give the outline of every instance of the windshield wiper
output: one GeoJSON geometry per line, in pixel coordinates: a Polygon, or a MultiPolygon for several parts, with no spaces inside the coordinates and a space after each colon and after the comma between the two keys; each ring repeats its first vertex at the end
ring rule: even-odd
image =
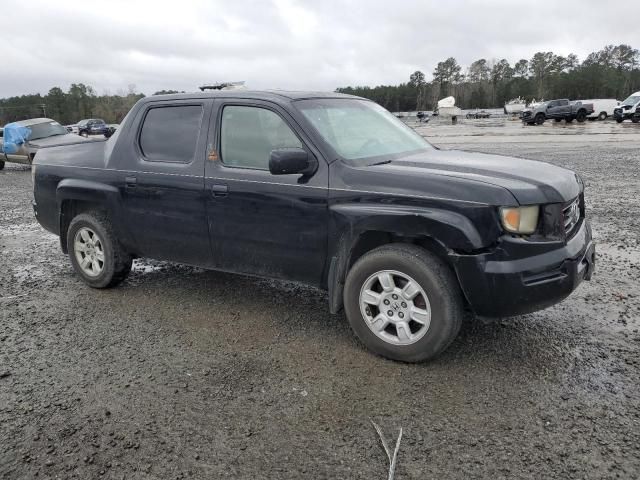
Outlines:
{"type": "Polygon", "coordinates": [[[367,165],[370,166],[375,166],[379,165],[388,164],[392,162],[392,160],[386,160],[375,163],[367,165]]]}

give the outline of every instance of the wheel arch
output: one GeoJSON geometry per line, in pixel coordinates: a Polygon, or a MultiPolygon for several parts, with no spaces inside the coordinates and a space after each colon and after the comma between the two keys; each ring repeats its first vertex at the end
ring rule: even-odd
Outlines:
{"type": "Polygon", "coordinates": [[[63,179],[56,188],[56,200],[57,206],[60,243],[63,252],[68,253],[66,242],[66,235],[72,219],[79,214],[91,211],[101,211],[108,215],[114,223],[117,232],[122,232],[122,225],[115,213],[119,211],[120,205],[118,188],[97,182],[77,179],[63,179]]]}
{"type": "MultiPolygon", "coordinates": [[[[436,255],[453,269],[449,254],[458,251],[474,251],[485,247],[480,234],[470,220],[462,214],[447,210],[427,209],[411,214],[406,207],[399,207],[392,212],[393,208],[376,206],[377,215],[361,217],[357,219],[349,218],[337,239],[335,248],[331,254],[326,282],[329,295],[330,311],[337,314],[342,308],[344,283],[348,272],[358,259],[370,251],[383,245],[398,243],[417,245],[436,255]],[[382,209],[388,210],[383,214],[379,214],[382,209]]],[[[360,206],[353,209],[365,209],[360,206]]]]}

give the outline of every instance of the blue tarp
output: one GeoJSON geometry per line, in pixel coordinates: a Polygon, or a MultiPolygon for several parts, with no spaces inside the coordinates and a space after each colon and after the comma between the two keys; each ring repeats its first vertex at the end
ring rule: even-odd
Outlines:
{"type": "Polygon", "coordinates": [[[7,154],[12,154],[17,152],[20,146],[26,142],[31,131],[28,127],[25,127],[16,123],[10,123],[5,125],[3,131],[3,140],[2,151],[7,154]]]}

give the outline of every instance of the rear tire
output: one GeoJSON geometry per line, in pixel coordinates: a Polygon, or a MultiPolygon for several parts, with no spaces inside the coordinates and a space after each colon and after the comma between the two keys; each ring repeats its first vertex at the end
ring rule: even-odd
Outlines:
{"type": "Polygon", "coordinates": [[[600,113],[598,116],[598,120],[602,121],[606,120],[608,116],[607,112],[603,112],[605,111],[601,112],[600,113]]]}
{"type": "Polygon", "coordinates": [[[553,120],[557,123],[561,122],[562,119],[560,118],[556,118],[553,120]]]}
{"type": "Polygon", "coordinates": [[[568,118],[565,118],[566,123],[572,123],[574,119],[575,118],[570,117],[566,117],[568,118]]]}
{"type": "Polygon", "coordinates": [[[70,223],[67,233],[67,247],[72,265],[76,272],[86,284],[94,288],[108,288],[116,285],[124,280],[131,270],[132,258],[122,247],[115,237],[112,225],[108,216],[102,212],[95,211],[77,215],[70,223]]]}
{"type": "Polygon", "coordinates": [[[640,122],[640,118],[634,118],[630,121],[632,121],[632,123],[638,123],[640,122]]]}
{"type": "Polygon", "coordinates": [[[370,351],[385,357],[405,362],[421,362],[435,357],[447,348],[458,334],[463,318],[463,299],[457,279],[449,267],[437,256],[415,245],[393,244],[376,248],[359,259],[347,274],[344,291],[344,303],[346,315],[354,332],[370,351]],[[379,281],[380,277],[392,280],[379,281]]]}
{"type": "Polygon", "coordinates": [[[585,121],[587,116],[585,111],[579,111],[576,116],[576,120],[580,123],[586,122],[585,121]]]}
{"type": "Polygon", "coordinates": [[[5,165],[5,161],[0,161],[0,170],[4,169],[5,165]]]}

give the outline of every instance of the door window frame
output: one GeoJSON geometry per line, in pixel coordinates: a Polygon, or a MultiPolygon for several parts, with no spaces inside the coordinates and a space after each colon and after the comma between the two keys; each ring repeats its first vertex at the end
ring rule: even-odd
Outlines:
{"type": "Polygon", "coordinates": [[[222,155],[222,125],[224,109],[233,106],[264,109],[270,111],[278,116],[296,137],[300,143],[302,148],[310,155],[318,156],[308,145],[304,138],[300,134],[291,122],[277,109],[270,105],[256,102],[243,102],[238,99],[232,99],[223,101],[217,106],[215,133],[215,140],[216,150],[218,158],[217,163],[222,167],[226,169],[265,172],[271,176],[268,166],[268,158],[266,168],[256,168],[225,164],[222,155]]]}
{"type": "Polygon", "coordinates": [[[198,148],[207,120],[207,105],[205,101],[190,100],[186,100],[183,102],[152,102],[147,105],[141,113],[141,119],[138,123],[138,127],[135,136],[134,144],[137,155],[141,161],[145,164],[176,165],[182,165],[187,166],[191,165],[196,161],[198,153],[198,148]],[[141,135],[147,116],[151,110],[161,108],[184,107],[187,106],[199,106],[201,109],[201,120],[199,130],[195,140],[195,145],[193,157],[188,162],[178,161],[173,161],[153,160],[146,156],[141,145],[141,135]]]}

